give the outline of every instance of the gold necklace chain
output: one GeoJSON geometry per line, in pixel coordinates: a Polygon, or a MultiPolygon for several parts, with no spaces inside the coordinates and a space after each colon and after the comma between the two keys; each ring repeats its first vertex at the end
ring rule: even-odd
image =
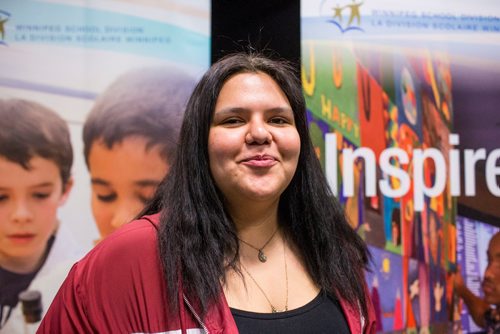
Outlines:
{"type": "Polygon", "coordinates": [[[240,260],[240,264],[243,269],[248,275],[255,284],[259,290],[260,290],[267,301],[271,308],[271,312],[274,313],[288,311],[288,277],[287,264],[285,250],[285,243],[283,240],[284,268],[285,266],[286,291],[285,306],[283,310],[278,310],[271,302],[261,286],[259,285],[255,279],[250,273],[246,267],[245,267],[241,261],[240,260]]]}
{"type": "Polygon", "coordinates": [[[271,236],[260,249],[251,244],[243,240],[238,237],[238,240],[249,246],[254,249],[258,251],[258,258],[260,262],[264,263],[267,261],[267,257],[264,253],[263,250],[270,242],[278,231],[278,228],[276,228],[276,229],[271,236]]]}

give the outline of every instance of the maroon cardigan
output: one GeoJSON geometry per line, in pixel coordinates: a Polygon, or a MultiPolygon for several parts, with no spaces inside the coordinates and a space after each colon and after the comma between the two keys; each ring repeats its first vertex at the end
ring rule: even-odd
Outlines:
{"type": "MultiPolygon", "coordinates": [[[[189,333],[239,333],[223,293],[218,303],[209,309],[202,321],[193,305],[181,292],[179,298],[179,311],[173,315],[169,310],[166,285],[159,257],[157,242],[157,229],[159,214],[144,217],[124,226],[101,242],[81,260],[74,265],[60,289],[42,322],[37,333],[168,333],[180,330],[185,334],[189,328],[189,333]]],[[[375,318],[373,308],[370,303],[369,318],[361,322],[359,309],[351,307],[346,302],[341,300],[341,305],[352,334],[375,333],[375,318]]]]}

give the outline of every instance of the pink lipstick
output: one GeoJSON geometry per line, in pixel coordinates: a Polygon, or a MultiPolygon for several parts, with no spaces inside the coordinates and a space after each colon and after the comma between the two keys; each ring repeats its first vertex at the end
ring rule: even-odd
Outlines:
{"type": "Polygon", "coordinates": [[[270,167],[276,164],[277,161],[273,156],[265,154],[263,155],[255,155],[250,157],[243,160],[242,161],[243,164],[252,167],[270,167]]]}

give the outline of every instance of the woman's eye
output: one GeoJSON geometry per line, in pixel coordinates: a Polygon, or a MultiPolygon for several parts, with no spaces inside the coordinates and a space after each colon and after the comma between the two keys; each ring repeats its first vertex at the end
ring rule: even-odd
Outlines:
{"type": "Polygon", "coordinates": [[[0,194],[0,202],[5,201],[9,198],[7,197],[9,196],[5,195],[0,194]]]}
{"type": "Polygon", "coordinates": [[[235,118],[230,118],[225,120],[221,123],[224,125],[237,125],[243,122],[242,121],[242,120],[235,118]]]}
{"type": "Polygon", "coordinates": [[[102,202],[107,202],[105,203],[113,202],[117,197],[117,195],[113,193],[112,194],[106,195],[97,195],[97,199],[102,202]]]}
{"type": "Polygon", "coordinates": [[[270,122],[274,124],[282,125],[284,124],[288,124],[289,122],[288,120],[280,117],[281,118],[275,118],[271,119],[271,121],[270,122]]]}

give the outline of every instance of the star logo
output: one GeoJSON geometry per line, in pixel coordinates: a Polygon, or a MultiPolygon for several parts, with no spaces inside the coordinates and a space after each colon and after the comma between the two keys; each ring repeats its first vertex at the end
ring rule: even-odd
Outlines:
{"type": "Polygon", "coordinates": [[[326,0],[322,4],[322,12],[328,15],[327,21],[332,24],[338,27],[339,30],[343,33],[354,30],[365,32],[361,27],[361,19],[360,8],[363,4],[363,1],[359,0],[352,0],[352,2],[341,5],[337,2],[334,6],[329,0],[328,4],[326,0]]]}

